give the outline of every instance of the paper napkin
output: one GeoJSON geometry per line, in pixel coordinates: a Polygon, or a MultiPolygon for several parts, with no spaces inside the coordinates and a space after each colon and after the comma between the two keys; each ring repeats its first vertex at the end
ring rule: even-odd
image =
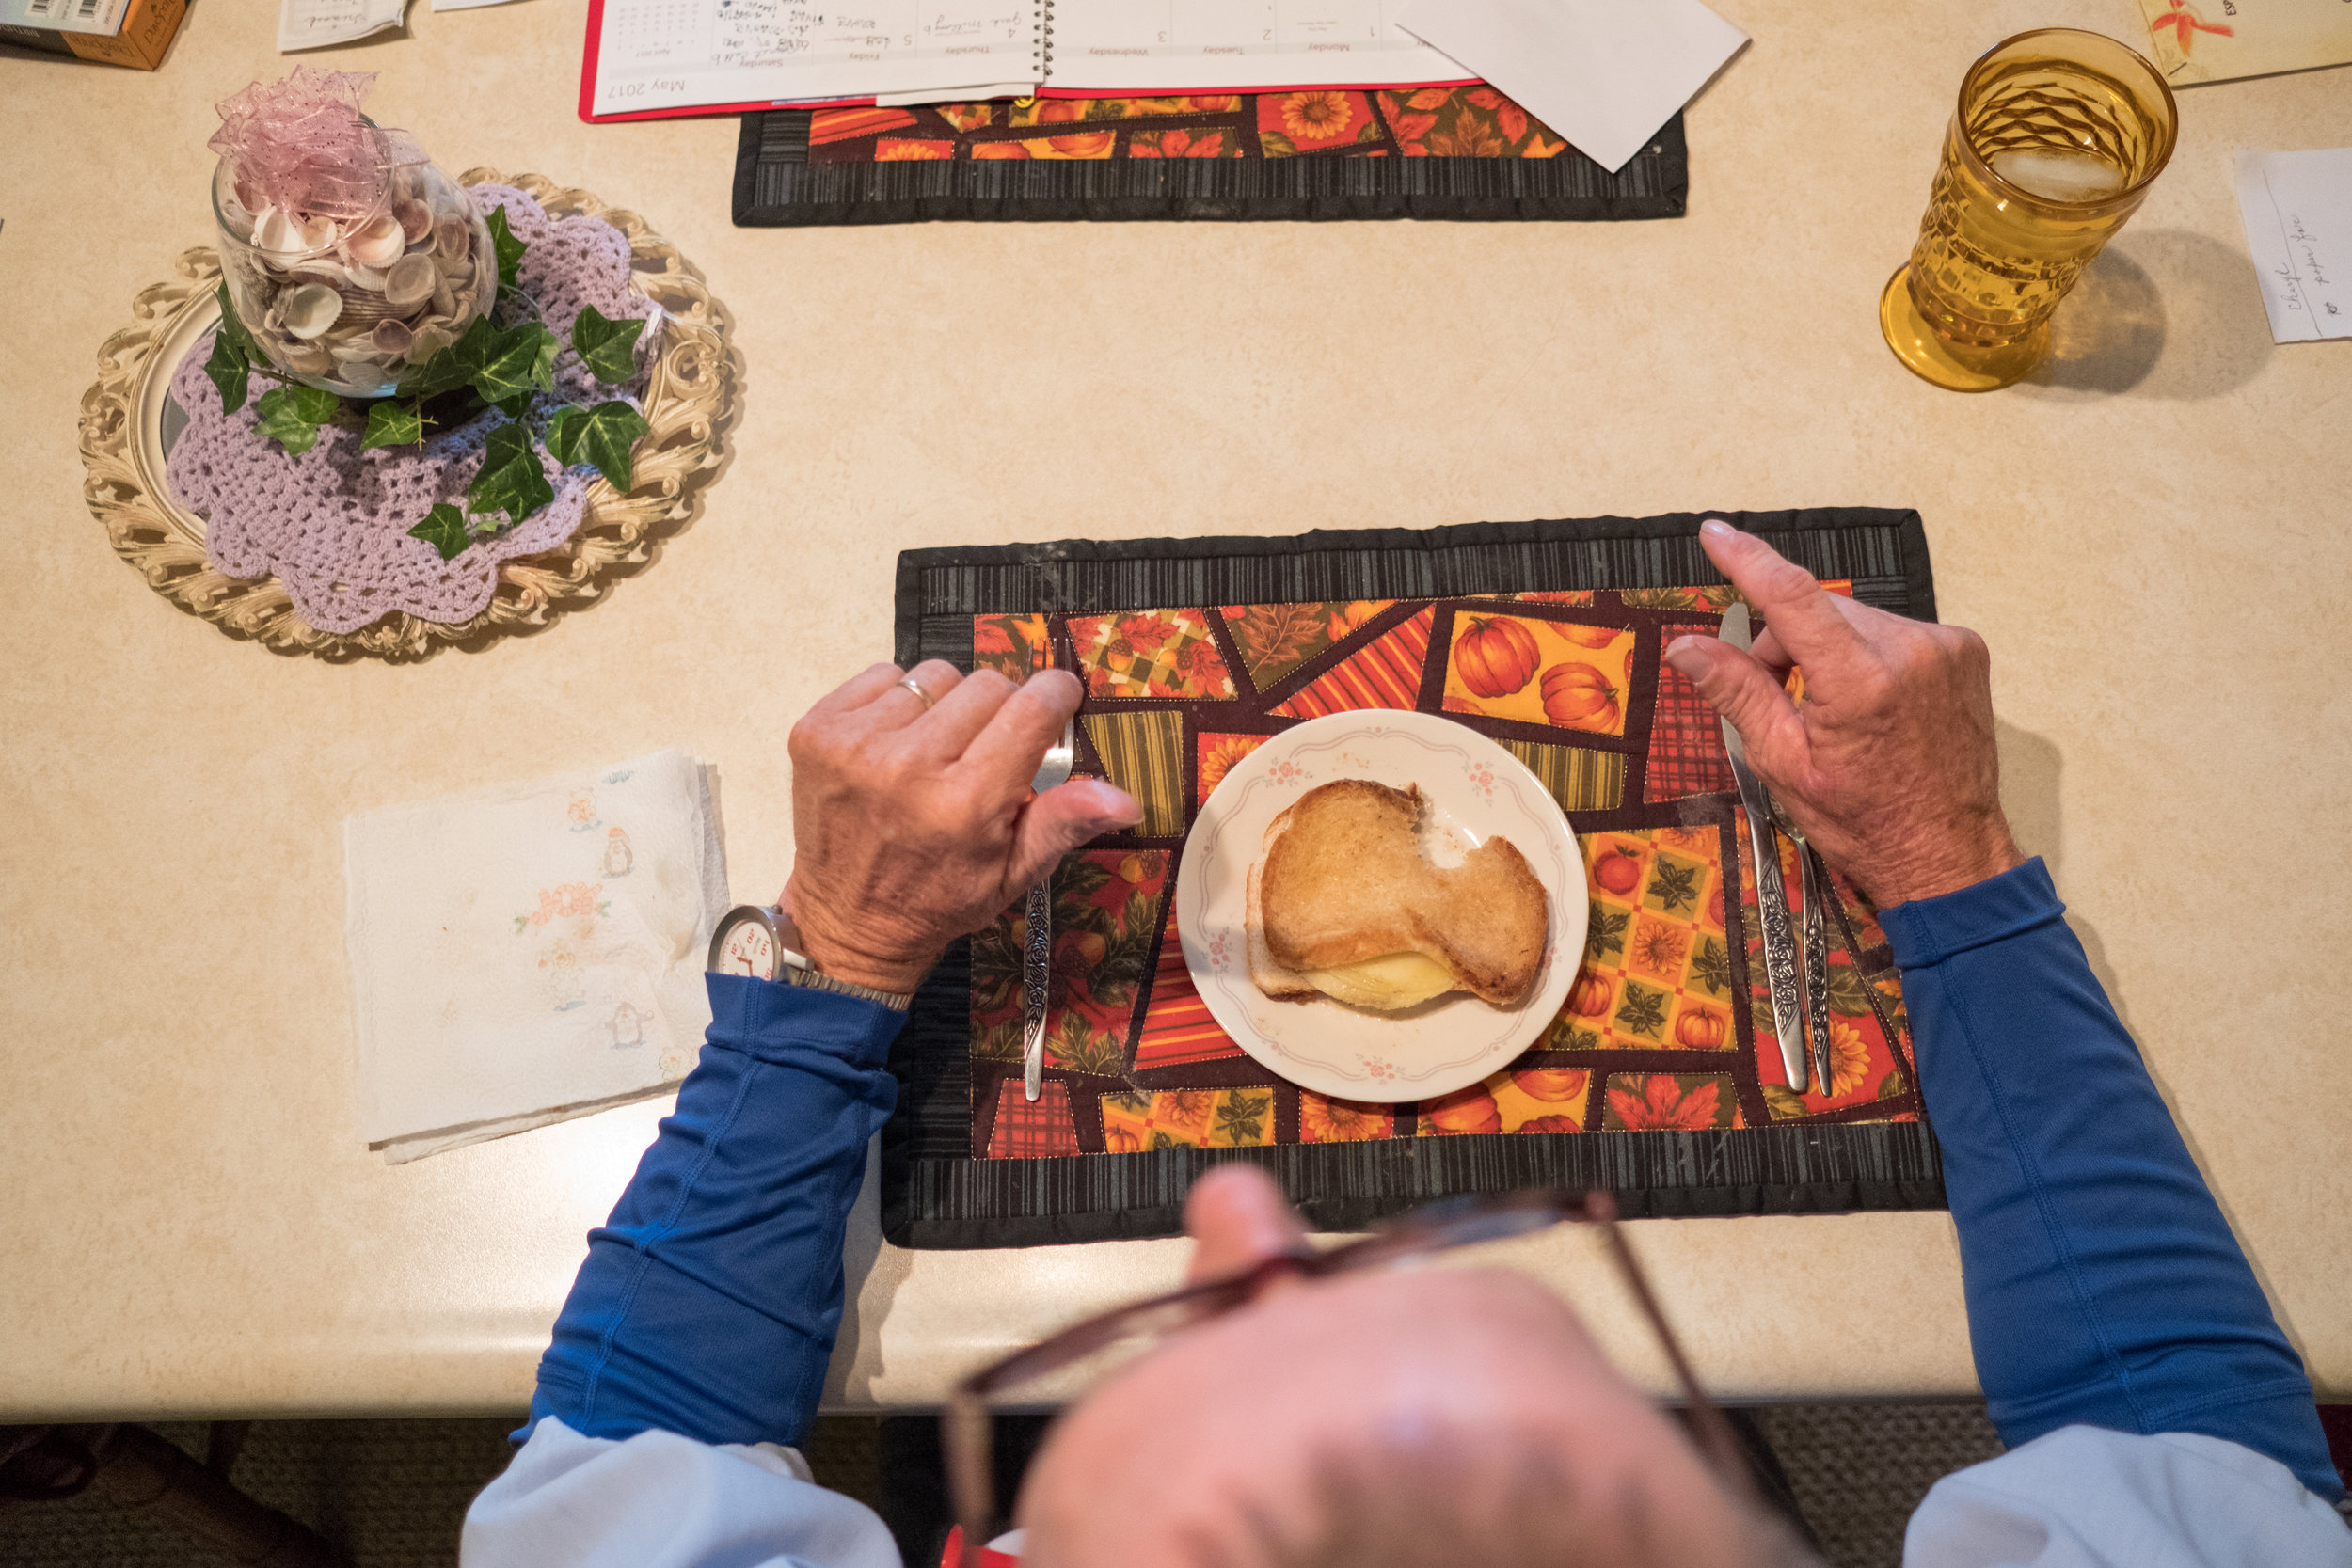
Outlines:
{"type": "Polygon", "coordinates": [[[466,799],[389,808],[346,820],[347,931],[357,1026],[358,1126],[369,1144],[395,1164],[656,1094],[686,1076],[710,1018],[703,976],[708,938],[726,903],[726,879],[706,769],[675,749],[601,768],[466,799]]]}
{"type": "Polygon", "coordinates": [[[1621,168],[1748,41],[1745,35],[1697,0],[1415,0],[1397,17],[1397,24],[1485,79],[1612,173],[1621,168]]]}

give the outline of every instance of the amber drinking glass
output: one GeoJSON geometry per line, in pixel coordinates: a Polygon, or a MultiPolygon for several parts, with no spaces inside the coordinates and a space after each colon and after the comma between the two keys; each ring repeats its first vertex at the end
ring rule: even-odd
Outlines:
{"type": "Polygon", "coordinates": [[[1947,389],[1982,391],[2007,386],[2027,374],[2048,351],[2050,317],[2079,275],[2138,206],[2174,149],[2177,120],[2172,94],[2154,66],[2123,43],[2095,33],[2051,27],[2012,36],[1976,61],[1963,82],[1916,245],[1881,295],[1882,328],[1892,350],[1915,373],[1947,389]]]}

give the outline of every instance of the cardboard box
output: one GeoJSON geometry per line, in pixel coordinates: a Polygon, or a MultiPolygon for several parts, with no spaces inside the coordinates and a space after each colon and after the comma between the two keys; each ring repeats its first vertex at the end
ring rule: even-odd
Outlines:
{"type": "Polygon", "coordinates": [[[151,71],[158,68],[184,15],[186,0],[0,0],[0,41],[103,63],[151,71]]]}

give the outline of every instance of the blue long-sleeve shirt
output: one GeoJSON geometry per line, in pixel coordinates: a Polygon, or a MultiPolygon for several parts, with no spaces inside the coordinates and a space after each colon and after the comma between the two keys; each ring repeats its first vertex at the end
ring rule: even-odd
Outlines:
{"type": "MultiPolygon", "coordinates": [[[[2037,860],[1974,887],[1887,911],[1883,920],[1903,974],[1926,1103],[1942,1146],[1979,1382],[2010,1455],[1941,1481],[1914,1520],[1907,1564],[2093,1563],[2103,1536],[2127,1537],[2137,1563],[2308,1560],[2352,1564],[2352,1542],[2321,1500],[2341,1497],[2304,1373],[2074,935],[2037,860]],[[2207,1541],[2240,1543],[2242,1558],[2206,1549],[2207,1541]]],[[[705,1512],[666,1534],[662,1561],[846,1564],[888,1560],[879,1520],[784,1473],[776,1457],[743,1449],[686,1446],[796,1442],[812,1418],[841,1310],[840,1241],[869,1139],[894,1101],[882,1060],[902,1016],[867,1003],[748,979],[712,976],[713,1022],[703,1057],[583,1265],[542,1364],[529,1449],[469,1514],[467,1562],[646,1562],[644,1512],[675,1505],[684,1467],[705,1512]]]]}

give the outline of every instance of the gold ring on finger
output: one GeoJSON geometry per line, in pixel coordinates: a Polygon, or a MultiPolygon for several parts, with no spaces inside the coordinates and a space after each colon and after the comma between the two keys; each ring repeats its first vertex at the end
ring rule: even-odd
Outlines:
{"type": "Polygon", "coordinates": [[[920,700],[927,711],[932,706],[936,699],[920,684],[911,675],[903,677],[895,684],[908,690],[920,700]]]}

